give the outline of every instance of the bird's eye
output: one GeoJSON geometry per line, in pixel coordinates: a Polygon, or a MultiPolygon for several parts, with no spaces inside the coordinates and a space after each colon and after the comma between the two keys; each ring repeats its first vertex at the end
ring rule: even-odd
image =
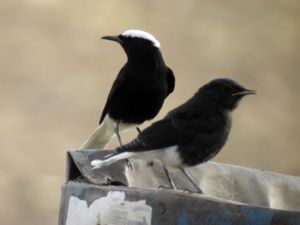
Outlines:
{"type": "Polygon", "coordinates": [[[141,41],[138,39],[133,39],[132,38],[131,43],[133,46],[137,46],[141,44],[141,41]]]}

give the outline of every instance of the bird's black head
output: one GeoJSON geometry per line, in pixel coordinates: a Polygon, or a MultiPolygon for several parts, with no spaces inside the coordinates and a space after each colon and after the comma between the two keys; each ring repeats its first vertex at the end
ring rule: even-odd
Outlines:
{"type": "Polygon", "coordinates": [[[204,97],[212,100],[218,103],[219,105],[228,110],[232,110],[236,108],[237,107],[240,100],[246,95],[252,94],[256,94],[256,91],[247,89],[242,86],[236,82],[230,79],[222,78],[224,79],[217,79],[213,80],[202,87],[199,90],[198,94],[199,94],[204,97]]]}
{"type": "Polygon", "coordinates": [[[103,39],[110,40],[118,42],[123,48],[126,53],[128,57],[128,59],[134,58],[139,59],[150,56],[154,54],[159,51],[160,45],[160,43],[156,40],[154,36],[144,31],[138,30],[128,30],[123,33],[119,35],[113,36],[105,36],[101,38],[103,39]]]}

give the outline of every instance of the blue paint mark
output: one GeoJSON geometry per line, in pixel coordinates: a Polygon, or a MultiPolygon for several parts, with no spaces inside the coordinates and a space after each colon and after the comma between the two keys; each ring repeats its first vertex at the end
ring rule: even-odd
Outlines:
{"type": "Polygon", "coordinates": [[[79,153],[80,152],[87,157],[88,157],[96,152],[93,150],[85,149],[87,150],[81,151],[79,149],[79,153]]]}
{"type": "Polygon", "coordinates": [[[247,223],[244,224],[246,225],[271,225],[272,221],[273,213],[271,210],[253,209],[248,209],[244,211],[247,218],[247,223]]]}
{"type": "Polygon", "coordinates": [[[77,195],[78,198],[82,200],[86,199],[85,198],[87,188],[86,190],[86,188],[82,188],[78,194],[77,195]]]}
{"type": "Polygon", "coordinates": [[[300,217],[297,218],[296,216],[295,220],[295,224],[299,224],[298,225],[300,224],[300,217]]]}
{"type": "Polygon", "coordinates": [[[221,214],[218,214],[210,213],[208,214],[207,214],[204,220],[205,222],[202,224],[210,224],[227,225],[232,225],[231,219],[229,215],[225,216],[221,214]]]}
{"type": "Polygon", "coordinates": [[[185,213],[182,213],[177,221],[177,225],[189,225],[189,221],[192,221],[192,215],[188,213],[184,212],[185,213]]]}

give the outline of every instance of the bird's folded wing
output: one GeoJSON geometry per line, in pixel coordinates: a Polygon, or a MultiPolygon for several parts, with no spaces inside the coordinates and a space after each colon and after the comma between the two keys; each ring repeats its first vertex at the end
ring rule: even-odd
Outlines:
{"type": "Polygon", "coordinates": [[[168,114],[168,116],[163,119],[156,122],[144,130],[142,132],[138,137],[129,143],[117,149],[118,152],[129,151],[141,151],[154,150],[168,147],[176,145],[185,145],[192,142],[196,137],[210,136],[211,132],[217,129],[223,122],[221,117],[212,113],[198,113],[192,110],[182,111],[178,111],[175,113],[168,114]]]}
{"type": "Polygon", "coordinates": [[[123,85],[124,84],[126,75],[124,76],[125,71],[124,66],[120,71],[112,86],[112,87],[109,93],[104,107],[100,118],[99,124],[101,124],[103,121],[105,117],[108,112],[111,105],[114,100],[116,95],[119,93],[120,89],[123,85]]]}
{"type": "Polygon", "coordinates": [[[131,142],[117,149],[118,152],[129,151],[143,151],[159,149],[172,146],[179,144],[182,139],[183,135],[178,132],[176,128],[174,128],[172,121],[169,119],[163,119],[159,121],[154,123],[149,127],[142,131],[142,133],[135,139],[131,142]]]}
{"type": "Polygon", "coordinates": [[[168,67],[167,70],[167,75],[166,73],[167,79],[168,91],[168,95],[173,92],[173,91],[175,87],[175,77],[172,70],[168,67]]]}
{"type": "Polygon", "coordinates": [[[171,118],[174,128],[178,130],[181,133],[187,135],[195,135],[208,134],[216,130],[217,128],[222,126],[225,122],[222,116],[221,117],[221,112],[219,112],[213,109],[211,110],[207,109],[207,108],[202,110],[200,109],[190,109],[185,107],[180,109],[179,109],[174,113],[169,114],[168,117],[171,118]]]}

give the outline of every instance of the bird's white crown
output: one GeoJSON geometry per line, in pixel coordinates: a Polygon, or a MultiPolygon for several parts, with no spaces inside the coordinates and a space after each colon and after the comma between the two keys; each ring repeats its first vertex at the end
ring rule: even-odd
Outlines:
{"type": "Polygon", "coordinates": [[[159,42],[154,36],[147,32],[141,30],[137,30],[131,29],[132,30],[128,30],[123,33],[122,32],[122,36],[127,37],[134,37],[141,38],[151,41],[155,47],[160,48],[160,44],[159,42]]]}

